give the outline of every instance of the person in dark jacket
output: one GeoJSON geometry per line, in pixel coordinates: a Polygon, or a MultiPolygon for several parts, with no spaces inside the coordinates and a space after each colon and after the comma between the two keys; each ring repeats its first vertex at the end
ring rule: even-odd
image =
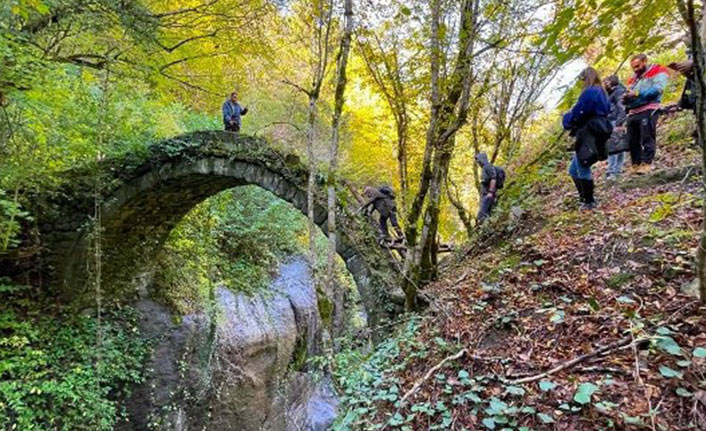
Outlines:
{"type": "Polygon", "coordinates": [[[239,132],[241,127],[241,116],[246,115],[248,111],[247,107],[242,107],[238,102],[238,96],[236,92],[230,94],[230,98],[225,101],[222,107],[223,120],[226,132],[227,131],[239,132]]]}
{"type": "Polygon", "coordinates": [[[496,168],[490,162],[486,153],[480,151],[475,158],[476,162],[482,169],[480,185],[481,184],[479,209],[477,216],[477,223],[480,224],[490,216],[496,202],[497,182],[498,181],[496,168]]]}
{"type": "Polygon", "coordinates": [[[569,173],[573,180],[579,194],[581,209],[592,210],[597,206],[594,197],[594,183],[590,167],[598,160],[605,160],[605,144],[612,131],[612,127],[607,118],[610,111],[610,104],[599,75],[594,68],[588,67],[582,71],[579,77],[583,82],[583,90],[577,102],[570,111],[563,116],[563,127],[571,132],[571,136],[575,136],[574,154],[569,169],[569,173]]]}
{"type": "Polygon", "coordinates": [[[694,64],[692,59],[688,59],[683,61],[669,64],[668,68],[676,71],[685,77],[686,79],[685,85],[678,103],[678,108],[684,110],[695,110],[696,100],[695,94],[696,86],[694,72],[694,64]]]}
{"type": "Polygon", "coordinates": [[[622,172],[626,148],[626,131],[625,127],[626,113],[625,107],[622,101],[623,96],[626,91],[626,87],[620,83],[619,78],[615,75],[611,75],[603,82],[610,104],[610,111],[608,115],[608,119],[614,127],[612,135],[606,145],[608,153],[608,166],[606,174],[607,179],[617,179],[622,172]]]}
{"type": "Polygon", "coordinates": [[[364,190],[364,194],[368,200],[361,208],[364,214],[371,215],[373,211],[378,212],[381,238],[384,241],[389,240],[388,221],[390,221],[396,233],[399,240],[404,240],[404,235],[398,223],[397,216],[397,211],[394,190],[388,186],[383,186],[378,189],[367,187],[364,190]]]}
{"type": "MultiPolygon", "coordinates": [[[[691,59],[691,54],[688,59],[683,61],[669,64],[668,67],[684,76],[686,79],[677,107],[680,110],[691,110],[696,116],[696,93],[697,89],[696,85],[693,59],[691,59]]],[[[692,135],[694,146],[698,147],[699,146],[697,130],[693,130],[692,135]]],[[[686,51],[690,53],[690,48],[686,51]]]]}

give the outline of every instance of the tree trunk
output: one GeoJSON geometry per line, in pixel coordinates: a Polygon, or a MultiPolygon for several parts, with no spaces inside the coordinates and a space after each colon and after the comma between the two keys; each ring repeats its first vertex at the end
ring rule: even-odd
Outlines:
{"type": "Polygon", "coordinates": [[[340,120],[344,103],[345,90],[347,81],[346,74],[347,64],[350,48],[353,23],[353,11],[352,0],[345,0],[344,23],[344,32],[341,39],[341,44],[337,64],[337,76],[333,117],[332,122],[332,134],[330,150],[327,195],[328,193],[328,225],[328,271],[326,284],[328,292],[333,292],[336,299],[334,311],[334,328],[342,324],[343,310],[338,308],[343,302],[337,293],[340,289],[335,287],[335,265],[337,237],[336,214],[336,188],[340,124],[340,120]]]}
{"type": "Polygon", "coordinates": [[[431,51],[430,60],[431,82],[431,115],[426,138],[426,142],[419,188],[407,215],[406,236],[408,247],[403,267],[403,288],[406,298],[405,307],[408,311],[417,310],[417,291],[419,280],[419,262],[422,252],[417,241],[418,222],[422,212],[432,174],[431,165],[435,144],[434,138],[437,134],[438,113],[440,112],[440,90],[439,86],[440,68],[440,23],[441,9],[440,0],[431,0],[431,51]]]}
{"type": "MultiPolygon", "coordinates": [[[[706,173],[706,81],[705,77],[706,67],[706,55],[704,52],[704,34],[701,34],[706,21],[703,17],[703,13],[706,12],[706,2],[703,6],[701,27],[697,25],[693,3],[693,0],[689,0],[689,13],[692,25],[694,26],[690,26],[692,34],[692,45],[694,61],[694,72],[697,90],[696,97],[696,107],[697,133],[700,148],[702,149],[702,171],[706,173]]],[[[704,220],[702,222],[702,231],[700,237],[699,246],[697,252],[697,273],[699,281],[699,287],[700,299],[702,303],[706,303],[706,202],[703,209],[704,220]]],[[[702,181],[705,192],[706,190],[706,182],[702,181]]]]}
{"type": "Polygon", "coordinates": [[[377,50],[383,64],[380,66],[370,43],[362,43],[359,49],[370,74],[378,88],[385,98],[389,108],[393,115],[396,127],[397,143],[398,179],[400,186],[400,191],[401,206],[400,217],[406,220],[408,209],[409,187],[407,153],[407,145],[409,118],[407,111],[407,101],[405,93],[405,84],[402,79],[401,66],[396,52],[386,52],[379,38],[375,36],[377,50]],[[394,60],[389,59],[390,54],[394,60]]]}
{"type": "Polygon", "coordinates": [[[422,234],[420,238],[420,247],[422,251],[419,263],[420,267],[419,275],[421,283],[427,283],[437,278],[438,249],[438,229],[441,204],[442,191],[446,182],[455,140],[453,138],[443,145],[443,149],[437,150],[439,155],[438,160],[435,164],[432,180],[430,185],[429,198],[425,213],[422,234]]]}
{"type": "MultiPolygon", "coordinates": [[[[687,0],[686,4],[681,0],[678,4],[681,13],[689,29],[691,40],[694,64],[694,77],[696,85],[696,109],[697,139],[702,151],[702,168],[706,170],[706,77],[704,73],[706,69],[706,57],[704,51],[704,37],[701,33],[704,22],[698,23],[695,12],[693,0],[687,0]]],[[[696,258],[697,262],[697,274],[699,282],[699,290],[701,302],[706,304],[706,202],[703,209],[704,220],[702,222],[702,229],[696,258]]],[[[704,4],[702,12],[706,12],[706,4],[704,4]]],[[[706,182],[702,182],[706,192],[706,182]]]]}
{"type": "Polygon", "coordinates": [[[442,93],[440,79],[440,35],[441,1],[434,0],[431,5],[431,115],[427,133],[426,145],[419,190],[411,207],[407,220],[408,251],[403,269],[405,277],[404,286],[408,309],[416,308],[416,290],[421,283],[429,281],[435,277],[437,256],[437,237],[442,189],[445,183],[455,142],[455,134],[466,120],[470,103],[470,95],[473,78],[471,63],[473,58],[473,41],[476,36],[476,19],[479,6],[478,0],[465,0],[461,8],[461,22],[458,32],[458,52],[452,74],[445,79],[442,93]],[[426,201],[427,203],[423,221],[421,236],[417,238],[418,222],[426,201]]]}
{"type": "Polygon", "coordinates": [[[470,239],[474,229],[472,219],[470,213],[466,209],[463,204],[458,195],[457,188],[456,184],[452,181],[450,176],[451,175],[447,176],[447,181],[446,186],[447,196],[452,205],[456,208],[458,217],[462,222],[466,231],[466,236],[470,239]],[[452,190],[448,183],[454,188],[452,190]]]}
{"type": "MultiPolygon", "coordinates": [[[[400,185],[401,205],[401,218],[405,218],[408,210],[407,201],[409,191],[407,161],[407,124],[405,119],[398,120],[397,129],[397,148],[398,172],[400,185]]],[[[403,116],[407,114],[399,114],[403,116]]]]}
{"type": "Polygon", "coordinates": [[[314,149],[316,120],[317,114],[317,106],[318,94],[312,93],[309,96],[308,118],[307,141],[307,149],[308,167],[309,171],[307,187],[307,210],[308,226],[309,248],[309,259],[313,277],[315,278],[315,273],[317,257],[315,242],[316,227],[314,219],[314,199],[316,175],[316,163],[314,149]]]}

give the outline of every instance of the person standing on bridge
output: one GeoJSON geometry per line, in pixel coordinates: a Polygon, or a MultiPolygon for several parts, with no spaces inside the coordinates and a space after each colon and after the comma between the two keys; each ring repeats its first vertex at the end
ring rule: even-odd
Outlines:
{"type": "Polygon", "coordinates": [[[241,127],[241,116],[247,115],[248,107],[242,107],[238,102],[238,97],[237,92],[233,92],[230,96],[224,103],[222,107],[223,118],[225,129],[226,131],[239,132],[241,127]]]}

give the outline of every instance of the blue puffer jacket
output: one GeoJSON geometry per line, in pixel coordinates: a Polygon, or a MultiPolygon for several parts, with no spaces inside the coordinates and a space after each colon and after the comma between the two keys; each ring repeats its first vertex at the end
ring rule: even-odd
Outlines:
{"type": "Polygon", "coordinates": [[[601,86],[592,86],[585,89],[581,94],[577,102],[570,112],[566,113],[563,118],[563,125],[564,129],[574,131],[582,127],[590,119],[597,116],[607,117],[611,109],[607,94],[601,86]]]}
{"type": "Polygon", "coordinates": [[[234,103],[229,99],[224,102],[222,107],[222,111],[224,124],[230,123],[230,121],[234,121],[240,128],[241,125],[241,116],[246,115],[249,109],[245,108],[242,108],[238,102],[234,103]]]}

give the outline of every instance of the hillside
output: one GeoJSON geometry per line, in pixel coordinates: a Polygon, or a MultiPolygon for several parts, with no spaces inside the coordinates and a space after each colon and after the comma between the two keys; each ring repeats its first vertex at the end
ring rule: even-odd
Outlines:
{"type": "Polygon", "coordinates": [[[434,299],[428,311],[408,322],[404,330],[366,357],[342,354],[338,359],[338,378],[346,393],[347,412],[339,423],[339,429],[543,430],[658,429],[663,430],[706,429],[706,317],[695,298],[684,293],[695,278],[693,260],[700,226],[703,191],[697,173],[700,157],[690,138],[692,117],[686,113],[664,120],[659,130],[659,146],[655,172],[644,176],[625,176],[613,185],[602,179],[604,165],[596,171],[599,210],[578,213],[575,192],[566,172],[569,154],[558,150],[519,177],[505,193],[502,213],[480,232],[464,254],[453,258],[437,283],[427,288],[426,295],[434,299]]]}

